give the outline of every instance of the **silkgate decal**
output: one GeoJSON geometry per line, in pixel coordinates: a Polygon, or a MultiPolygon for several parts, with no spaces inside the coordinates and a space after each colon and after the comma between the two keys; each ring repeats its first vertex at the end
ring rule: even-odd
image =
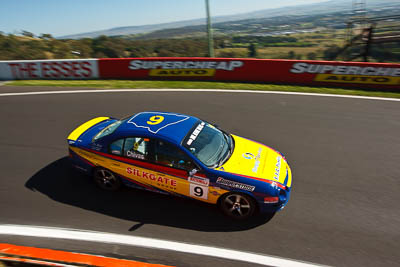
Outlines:
{"type": "Polygon", "coordinates": [[[335,65],[313,64],[301,62],[293,64],[290,72],[296,74],[304,74],[302,73],[316,74],[314,80],[318,82],[346,83],[369,84],[396,85],[400,83],[400,68],[376,67],[366,66],[366,67],[346,65],[335,65]]]}
{"type": "Polygon", "coordinates": [[[132,167],[127,167],[126,169],[126,173],[129,177],[133,177],[140,178],[147,184],[153,185],[159,187],[162,189],[176,190],[177,185],[177,181],[168,177],[159,175],[157,173],[144,170],[144,169],[132,167]]]}

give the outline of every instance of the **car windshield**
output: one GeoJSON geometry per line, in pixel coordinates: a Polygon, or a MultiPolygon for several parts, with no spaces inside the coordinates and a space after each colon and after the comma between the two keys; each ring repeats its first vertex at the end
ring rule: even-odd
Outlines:
{"type": "Polygon", "coordinates": [[[101,138],[111,134],[127,119],[122,119],[124,120],[119,120],[109,125],[99,132],[93,139],[93,141],[95,141],[101,138]]]}
{"type": "Polygon", "coordinates": [[[214,126],[208,123],[204,122],[199,122],[193,129],[185,138],[183,142],[183,146],[187,148],[190,152],[204,164],[208,167],[212,167],[214,168],[222,165],[226,161],[228,160],[233,151],[233,144],[232,137],[214,126]]]}

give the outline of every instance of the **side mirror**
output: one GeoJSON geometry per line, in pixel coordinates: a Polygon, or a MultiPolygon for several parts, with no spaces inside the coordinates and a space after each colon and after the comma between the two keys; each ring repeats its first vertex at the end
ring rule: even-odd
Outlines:
{"type": "Polygon", "coordinates": [[[189,176],[191,177],[195,175],[198,171],[197,169],[193,169],[189,172],[189,176]]]}

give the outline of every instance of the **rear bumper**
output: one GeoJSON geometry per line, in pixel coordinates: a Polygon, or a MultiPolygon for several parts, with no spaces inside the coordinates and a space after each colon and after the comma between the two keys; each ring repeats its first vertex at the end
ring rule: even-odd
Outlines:
{"type": "Polygon", "coordinates": [[[73,167],[77,170],[88,175],[91,175],[93,168],[95,167],[94,164],[88,161],[81,157],[70,148],[72,147],[69,147],[69,157],[72,168],[73,167]]]}

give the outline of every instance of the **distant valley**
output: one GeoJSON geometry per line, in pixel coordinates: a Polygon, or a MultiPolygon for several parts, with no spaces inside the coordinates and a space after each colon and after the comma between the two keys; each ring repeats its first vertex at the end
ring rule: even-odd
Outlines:
{"type": "MultiPolygon", "coordinates": [[[[278,22],[285,24],[286,20],[294,20],[299,19],[305,16],[314,16],[339,12],[344,15],[351,16],[352,0],[333,0],[320,3],[261,10],[248,13],[227,16],[213,17],[213,25],[217,34],[231,34],[232,32],[239,33],[244,31],[248,32],[249,28],[257,29],[258,23],[273,21],[271,18],[280,18],[278,22]]],[[[102,35],[109,36],[127,36],[136,37],[140,39],[151,38],[179,37],[184,36],[200,36],[204,31],[205,19],[193,19],[195,20],[173,22],[160,24],[136,26],[131,26],[121,27],[98,31],[62,36],[57,38],[64,39],[96,38],[102,35]],[[160,32],[168,29],[167,33],[160,32]]],[[[368,9],[373,12],[378,12],[387,9],[387,10],[400,8],[400,0],[368,0],[368,9]]],[[[343,16],[337,16],[338,23],[343,23],[343,16]]],[[[270,31],[272,29],[265,29],[270,31]]]]}

